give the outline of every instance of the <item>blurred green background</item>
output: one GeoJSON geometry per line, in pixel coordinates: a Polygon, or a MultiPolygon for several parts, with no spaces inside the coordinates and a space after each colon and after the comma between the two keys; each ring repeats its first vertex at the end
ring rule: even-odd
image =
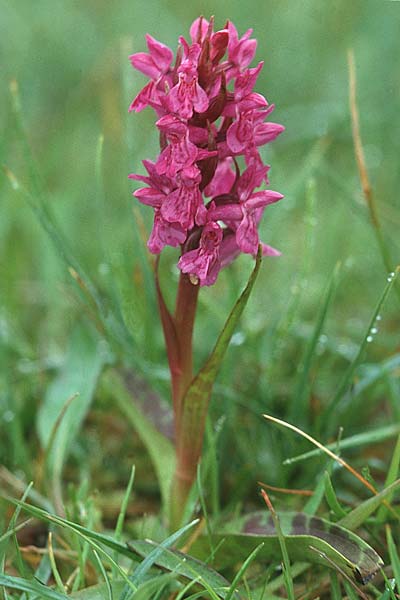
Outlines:
{"type": "MultiPolygon", "coordinates": [[[[227,417],[225,444],[241,425],[236,457],[227,465],[239,482],[241,471],[246,482],[268,475],[270,481],[284,483],[290,472],[282,473],[279,454],[289,450],[284,444],[270,449],[276,437],[258,417],[264,411],[285,416],[296,388],[297,371],[328,281],[338,260],[342,262],[339,283],[310,372],[314,405],[329,401],[361,340],[387,279],[360,186],[354,155],[348,103],[347,48],[354,48],[357,73],[357,95],[367,164],[386,239],[396,265],[399,261],[399,191],[400,3],[372,0],[327,2],[275,0],[264,2],[182,2],[79,0],[0,0],[1,89],[0,160],[36,198],[40,197],[57,222],[80,264],[100,291],[106,306],[120,314],[127,333],[128,345],[113,343],[114,358],[147,379],[162,395],[169,396],[166,363],[145,247],[141,240],[140,227],[150,230],[152,212],[134,202],[127,173],[141,171],[141,159],[156,157],[158,139],[151,110],[128,115],[128,105],[145,80],[129,66],[128,54],[145,50],[144,34],[148,32],[174,49],[179,35],[187,35],[190,24],[200,14],[213,15],[219,29],[229,17],[241,33],[251,26],[258,41],[256,60],[266,60],[256,89],[277,105],[272,120],[285,124],[286,132],[263,152],[270,167],[271,188],[282,192],[286,199],[266,211],[262,227],[262,239],[283,251],[282,258],[265,261],[255,290],[234,340],[215,392],[214,417],[227,417]],[[35,165],[30,164],[12,106],[9,87],[12,80],[18,81],[22,117],[35,165]],[[99,150],[99,136],[105,136],[101,161],[99,150]]],[[[70,333],[84,311],[77,287],[22,194],[14,194],[8,178],[0,175],[1,324],[2,348],[1,453],[10,469],[26,468],[26,458],[35,446],[34,422],[45,391],[63,362],[70,333]],[[10,425],[19,414],[18,427],[10,425]]],[[[198,364],[204,359],[253,265],[249,257],[243,257],[224,272],[214,287],[202,290],[196,341],[198,364]]],[[[387,304],[380,332],[368,349],[366,363],[379,363],[398,351],[398,301],[393,293],[387,304]]],[[[390,411],[376,413],[372,400],[349,426],[347,434],[363,430],[371,421],[383,423],[392,418],[390,411]]],[[[177,276],[173,250],[163,257],[163,285],[171,299],[177,276]]],[[[370,397],[385,394],[380,387],[370,397]]],[[[102,410],[113,412],[112,403],[102,410]]]]}

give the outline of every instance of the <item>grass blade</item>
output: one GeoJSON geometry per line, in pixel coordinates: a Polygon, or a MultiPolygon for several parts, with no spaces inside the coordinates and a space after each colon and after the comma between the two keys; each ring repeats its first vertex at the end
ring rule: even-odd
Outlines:
{"type": "Polygon", "coordinates": [[[340,266],[338,262],[333,272],[325,292],[316,321],[314,329],[307,345],[304,357],[301,363],[299,375],[295,393],[290,405],[289,420],[297,423],[301,425],[307,424],[306,415],[310,414],[308,405],[309,393],[309,375],[313,359],[315,355],[315,350],[319,340],[337,285],[340,266]]]}
{"type": "Polygon", "coordinates": [[[387,298],[396,282],[400,269],[399,265],[395,270],[393,274],[388,277],[388,281],[372,315],[369,325],[356,355],[347,370],[334,396],[328,405],[323,415],[323,419],[327,425],[328,432],[332,432],[336,427],[337,422],[341,412],[337,410],[341,402],[346,391],[351,384],[352,378],[363,357],[367,346],[370,340],[371,332],[376,322],[378,316],[381,312],[387,298]]]}
{"type": "MultiPolygon", "coordinates": [[[[394,424],[386,426],[345,438],[340,441],[340,449],[343,450],[371,444],[375,444],[400,434],[400,424],[394,424]]],[[[324,451],[318,448],[301,454],[297,456],[288,458],[282,463],[286,465],[291,464],[319,456],[324,451]]],[[[333,442],[325,445],[328,450],[334,450],[337,446],[337,442],[333,442]]]]}
{"type": "Polygon", "coordinates": [[[45,586],[35,580],[29,580],[24,578],[9,576],[11,575],[0,574],[0,586],[4,586],[4,587],[38,595],[41,599],[56,600],[66,600],[68,596],[45,586]]]}

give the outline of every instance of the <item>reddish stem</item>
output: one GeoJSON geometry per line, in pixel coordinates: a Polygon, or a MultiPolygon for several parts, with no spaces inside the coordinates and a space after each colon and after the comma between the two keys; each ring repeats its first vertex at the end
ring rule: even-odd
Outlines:
{"type": "Polygon", "coordinates": [[[175,315],[174,316],[180,359],[180,373],[177,381],[173,382],[173,395],[174,407],[176,407],[175,420],[176,441],[177,445],[181,434],[180,429],[180,424],[183,406],[183,401],[184,395],[193,377],[193,354],[192,341],[199,289],[199,285],[192,284],[188,275],[181,273],[179,283],[176,301],[175,315]]]}
{"type": "Polygon", "coordinates": [[[171,501],[170,524],[173,529],[178,528],[190,489],[195,479],[198,459],[201,449],[204,426],[193,432],[182,431],[181,425],[183,409],[183,401],[187,390],[193,378],[193,356],[192,341],[199,289],[199,285],[192,284],[188,275],[181,273],[177,292],[175,314],[171,315],[165,303],[159,284],[156,264],[156,284],[159,307],[167,351],[170,373],[175,426],[176,469],[173,480],[171,492],[171,501]],[[188,435],[197,434],[197,439],[186,440],[188,435]],[[200,450],[193,452],[199,446],[200,450]]]}

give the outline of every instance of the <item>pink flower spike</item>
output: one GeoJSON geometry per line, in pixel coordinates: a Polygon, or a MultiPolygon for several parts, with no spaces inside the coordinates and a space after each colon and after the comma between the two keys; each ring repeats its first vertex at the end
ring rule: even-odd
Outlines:
{"type": "MultiPolygon", "coordinates": [[[[279,192],[260,188],[269,186],[268,176],[269,166],[264,163],[259,148],[275,139],[285,129],[282,125],[265,121],[274,108],[261,93],[253,91],[264,62],[250,68],[257,45],[250,28],[240,38],[234,25],[228,21],[225,28],[214,32],[214,19],[207,20],[199,16],[190,26],[190,38],[179,37],[179,45],[175,60],[171,50],[150,35],[146,34],[147,52],[138,52],[130,57],[132,65],[151,79],[129,106],[129,111],[140,111],[147,106],[153,107],[158,119],[156,123],[160,139],[160,152],[154,162],[143,160],[147,174],[130,173],[129,178],[139,182],[141,187],[132,193],[138,201],[154,209],[154,222],[148,245],[150,251],[157,254],[166,246],[182,247],[178,265],[182,272],[189,275],[192,283],[207,287],[215,282],[220,270],[242,253],[256,256],[260,243],[258,228],[266,207],[284,197],[279,192]]],[[[261,243],[263,255],[278,256],[280,251],[261,243]]]]}
{"type": "Polygon", "coordinates": [[[186,252],[182,255],[177,265],[183,273],[188,273],[193,281],[199,282],[201,286],[207,286],[212,285],[216,281],[221,265],[219,258],[219,251],[223,236],[223,231],[217,223],[209,222],[204,226],[199,245],[197,249],[186,252]]]}

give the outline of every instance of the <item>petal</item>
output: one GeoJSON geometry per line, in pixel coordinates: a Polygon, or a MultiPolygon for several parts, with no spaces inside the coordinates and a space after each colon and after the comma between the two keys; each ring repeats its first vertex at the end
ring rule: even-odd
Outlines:
{"type": "Polygon", "coordinates": [[[281,252],[278,250],[262,242],[261,243],[262,251],[262,255],[265,256],[269,256],[274,257],[281,256],[281,252]]]}
{"type": "Polygon", "coordinates": [[[226,51],[228,45],[229,39],[229,32],[226,28],[218,31],[211,36],[210,44],[211,48],[210,53],[210,59],[214,64],[219,62],[224,55],[226,51]]]}
{"type": "Polygon", "coordinates": [[[161,204],[165,199],[165,195],[159,191],[152,188],[141,188],[133,192],[133,196],[137,198],[141,203],[156,208],[160,208],[161,204]]]}
{"type": "Polygon", "coordinates": [[[236,231],[236,241],[242,252],[250,254],[254,256],[256,255],[258,250],[259,238],[257,228],[254,221],[251,216],[245,215],[242,221],[236,231]]]}
{"type": "Polygon", "coordinates": [[[242,220],[243,216],[243,212],[242,208],[239,203],[233,204],[220,205],[212,207],[208,210],[209,218],[214,221],[222,221],[226,222],[233,221],[242,220]]]}
{"type": "Polygon", "coordinates": [[[270,190],[262,190],[251,195],[251,197],[245,202],[246,208],[251,210],[263,207],[276,202],[283,198],[284,196],[278,192],[270,190]]]}
{"type": "Polygon", "coordinates": [[[232,159],[229,159],[218,160],[218,165],[213,178],[208,186],[205,188],[204,193],[207,197],[213,197],[229,193],[231,190],[235,180],[235,174],[231,167],[233,163],[232,159]]]}
{"type": "Polygon", "coordinates": [[[134,99],[129,107],[128,112],[133,112],[131,111],[139,112],[148,106],[149,106],[154,90],[154,83],[155,82],[151,81],[140,91],[134,99]]]}
{"type": "Polygon", "coordinates": [[[167,73],[169,69],[173,59],[173,53],[171,49],[154,38],[150,35],[146,33],[146,39],[148,48],[151,56],[155,64],[159,69],[160,73],[167,73]]]}
{"type": "Polygon", "coordinates": [[[241,153],[246,147],[248,142],[248,138],[245,134],[248,127],[246,129],[246,123],[240,121],[240,120],[231,124],[227,132],[226,140],[228,145],[232,152],[237,153],[241,153]]]}
{"type": "Polygon", "coordinates": [[[176,247],[183,243],[186,239],[186,234],[182,229],[178,223],[169,223],[163,220],[158,210],[156,209],[153,227],[147,246],[152,253],[157,254],[167,245],[174,247],[176,247]]]}
{"type": "Polygon", "coordinates": [[[153,58],[147,53],[140,52],[129,56],[132,66],[153,80],[155,80],[160,76],[160,71],[158,67],[154,62],[153,58]]]}
{"type": "Polygon", "coordinates": [[[201,113],[206,111],[209,105],[209,99],[207,94],[199,84],[197,82],[196,87],[196,93],[193,99],[193,106],[196,111],[197,112],[201,113]]]}
{"type": "Polygon", "coordinates": [[[192,24],[190,28],[190,35],[193,43],[201,43],[201,42],[206,34],[209,26],[209,22],[203,17],[198,17],[192,24]]]}
{"type": "Polygon", "coordinates": [[[278,137],[285,129],[285,127],[279,124],[269,122],[259,124],[255,127],[254,134],[254,138],[256,146],[260,146],[272,141],[278,137]]]}

